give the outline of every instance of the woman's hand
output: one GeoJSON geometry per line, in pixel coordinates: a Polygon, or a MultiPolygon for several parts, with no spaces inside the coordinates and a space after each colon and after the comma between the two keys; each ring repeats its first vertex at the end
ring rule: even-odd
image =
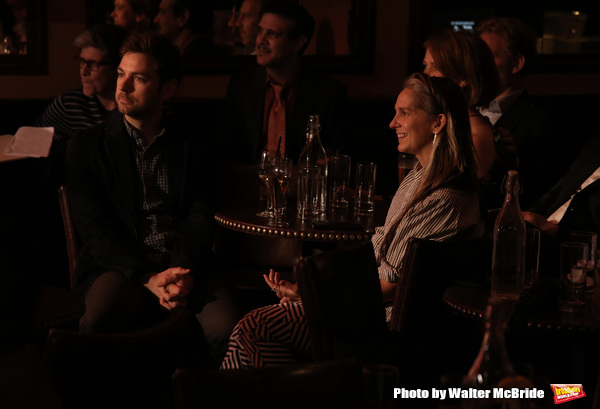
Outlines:
{"type": "Polygon", "coordinates": [[[298,285],[287,281],[279,279],[279,273],[274,271],[273,269],[270,269],[269,275],[264,274],[263,276],[267,284],[268,284],[272,291],[276,292],[276,294],[280,299],[280,303],[295,302],[302,301],[298,293],[298,285]]]}

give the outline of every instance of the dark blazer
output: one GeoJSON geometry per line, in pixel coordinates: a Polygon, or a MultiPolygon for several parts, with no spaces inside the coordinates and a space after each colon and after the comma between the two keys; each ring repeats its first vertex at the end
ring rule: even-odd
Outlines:
{"type": "Polygon", "coordinates": [[[502,115],[495,124],[496,128],[502,127],[509,131],[515,140],[520,162],[519,169],[521,193],[520,198],[521,208],[527,208],[535,203],[544,193],[548,191],[559,178],[566,167],[561,167],[556,154],[561,151],[557,147],[556,132],[550,132],[549,126],[557,121],[551,121],[550,113],[527,94],[525,90],[509,107],[502,115]]]}
{"type": "MultiPolygon", "coordinates": [[[[548,217],[567,201],[578,190],[581,185],[600,165],[600,135],[590,140],[580,152],[565,175],[529,210],[542,215],[548,217]]],[[[600,234],[600,179],[593,183],[575,195],[559,224],[558,240],[567,239],[571,231],[580,230],[593,231],[600,234]]]]}
{"type": "MultiPolygon", "coordinates": [[[[84,293],[98,276],[109,270],[118,271],[131,278],[154,269],[140,251],[140,229],[141,210],[139,206],[137,173],[131,138],[126,130],[122,114],[114,111],[106,122],[90,129],[73,139],[69,145],[66,158],[66,173],[68,191],[76,227],[83,243],[83,249],[76,267],[76,289],[84,293]]],[[[197,274],[203,272],[211,258],[212,244],[214,229],[214,213],[212,205],[215,196],[211,184],[210,163],[198,143],[201,138],[179,130],[175,124],[166,119],[166,132],[164,139],[168,175],[170,210],[176,225],[179,229],[169,266],[191,268],[197,274]]]]}
{"type": "MultiPolygon", "coordinates": [[[[325,149],[340,149],[344,128],[344,115],[347,109],[347,96],[346,87],[340,82],[329,77],[318,74],[312,70],[304,67],[298,80],[293,108],[293,112],[286,112],[286,140],[285,155],[296,162],[306,141],[305,133],[309,115],[314,114],[320,115],[321,127],[321,141],[325,149]]],[[[258,163],[259,154],[266,144],[266,137],[263,133],[264,105],[265,91],[267,86],[265,68],[259,67],[232,77],[227,90],[227,106],[223,129],[224,133],[225,149],[235,155],[234,161],[245,163],[258,163]]]]}

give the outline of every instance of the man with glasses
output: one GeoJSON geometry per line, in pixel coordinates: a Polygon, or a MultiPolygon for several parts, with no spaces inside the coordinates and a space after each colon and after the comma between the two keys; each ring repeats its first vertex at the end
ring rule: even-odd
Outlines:
{"type": "Polygon", "coordinates": [[[62,231],[62,223],[56,195],[57,188],[64,183],[64,161],[66,148],[69,141],[79,133],[106,120],[110,112],[115,111],[117,107],[115,96],[117,76],[117,67],[120,61],[120,49],[129,32],[125,28],[113,25],[103,24],[90,27],[75,38],[74,45],[79,52],[76,60],[79,64],[81,83],[79,87],[67,90],[54,99],[40,116],[31,124],[37,127],[54,127],[54,137],[49,158],[31,163],[29,167],[40,166],[39,170],[30,172],[40,176],[39,180],[26,180],[20,186],[29,185],[35,200],[17,199],[20,203],[16,207],[22,209],[29,209],[29,203],[35,203],[34,209],[26,215],[27,221],[34,213],[37,220],[44,222],[34,223],[36,233],[31,237],[53,238],[48,240],[41,239],[38,254],[42,264],[48,266],[45,275],[50,282],[68,285],[65,281],[66,258],[62,256],[65,248],[62,231]]]}
{"type": "Polygon", "coordinates": [[[58,96],[32,125],[40,127],[55,127],[55,140],[67,140],[71,138],[78,132],[100,123],[106,119],[108,113],[116,109],[115,93],[117,73],[116,69],[120,61],[119,50],[128,32],[123,28],[115,25],[100,24],[91,27],[77,36],[73,44],[79,51],[79,62],[81,82],[81,86],[67,91],[58,96]]]}

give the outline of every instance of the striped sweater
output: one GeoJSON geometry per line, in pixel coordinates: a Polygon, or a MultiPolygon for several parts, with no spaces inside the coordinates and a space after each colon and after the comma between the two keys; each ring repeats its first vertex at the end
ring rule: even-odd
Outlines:
{"type": "Polygon", "coordinates": [[[84,94],[81,86],[64,92],[52,101],[45,111],[34,121],[33,126],[40,127],[54,127],[55,131],[54,136],[55,140],[66,139],[70,139],[80,131],[100,123],[106,119],[108,113],[96,96],[89,97],[84,94]]]}

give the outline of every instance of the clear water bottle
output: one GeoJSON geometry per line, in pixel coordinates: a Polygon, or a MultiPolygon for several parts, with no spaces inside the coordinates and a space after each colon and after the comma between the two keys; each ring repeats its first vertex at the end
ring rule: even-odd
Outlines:
{"type": "Polygon", "coordinates": [[[298,162],[298,216],[303,220],[308,220],[317,217],[326,211],[327,201],[327,159],[325,151],[321,143],[319,134],[320,130],[319,115],[310,115],[307,127],[307,139],[306,144],[301,153],[298,162]]]}
{"type": "Polygon", "coordinates": [[[518,172],[510,170],[506,179],[505,186],[506,192],[504,202],[495,223],[493,235],[491,295],[509,299],[518,299],[524,287],[522,280],[525,264],[526,226],[520,208],[518,198],[519,189],[518,172]]]}
{"type": "Polygon", "coordinates": [[[494,394],[494,389],[501,388],[508,391],[513,388],[524,389],[533,387],[531,380],[524,376],[517,375],[509,358],[505,344],[505,329],[514,305],[511,301],[497,297],[491,297],[487,307],[485,321],[485,332],[479,352],[468,373],[463,379],[462,386],[462,391],[469,391],[469,397],[461,398],[460,409],[525,409],[529,407],[529,400],[521,399],[510,396],[494,394]]]}

